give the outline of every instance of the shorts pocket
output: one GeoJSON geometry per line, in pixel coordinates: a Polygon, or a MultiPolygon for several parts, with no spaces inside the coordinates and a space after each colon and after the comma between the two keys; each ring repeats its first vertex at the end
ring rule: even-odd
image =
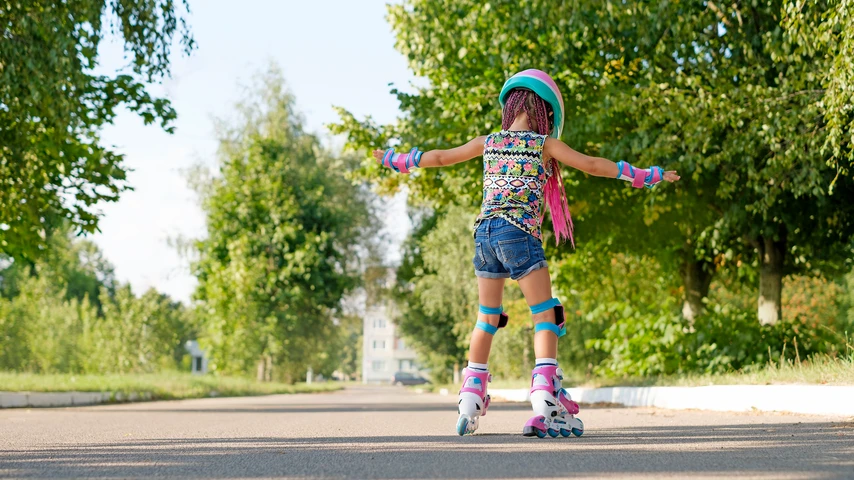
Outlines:
{"type": "Polygon", "coordinates": [[[475,254],[474,257],[473,262],[476,270],[480,270],[486,265],[486,261],[483,252],[483,247],[481,242],[476,242],[475,254]]]}
{"type": "Polygon", "coordinates": [[[530,257],[530,252],[528,239],[524,237],[510,240],[498,241],[498,247],[501,257],[502,262],[506,265],[517,267],[522,265],[529,261],[530,257]]]}

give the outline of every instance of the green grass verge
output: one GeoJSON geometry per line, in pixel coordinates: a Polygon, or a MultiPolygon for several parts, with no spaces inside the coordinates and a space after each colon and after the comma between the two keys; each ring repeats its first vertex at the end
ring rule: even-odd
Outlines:
{"type": "MultiPolygon", "coordinates": [[[[803,384],[854,385],[854,356],[839,358],[817,356],[799,363],[787,362],[780,364],[770,364],[754,370],[721,374],[693,374],[647,377],[594,377],[584,378],[583,374],[567,371],[565,385],[583,387],[642,386],[696,386],[719,385],[758,385],[803,384]]],[[[530,379],[496,379],[488,385],[490,389],[521,389],[530,387],[530,379]]],[[[456,392],[460,385],[446,384],[411,387],[436,392],[446,388],[449,392],[456,392]]]]}
{"type": "Polygon", "coordinates": [[[150,392],[153,399],[176,399],[199,398],[215,396],[240,396],[301,393],[313,393],[334,391],[343,388],[343,384],[333,382],[308,384],[302,383],[292,385],[272,382],[264,383],[245,378],[208,375],[192,375],[188,373],[171,373],[112,375],[32,374],[0,372],[0,391],[63,392],[75,391],[82,392],[113,392],[126,394],[150,392]]]}
{"type": "Polygon", "coordinates": [[[614,378],[592,379],[582,386],[693,386],[716,385],[770,385],[793,384],[848,385],[854,385],[854,356],[835,358],[824,356],[816,356],[801,362],[787,362],[771,364],[752,370],[712,375],[693,374],[645,378],[614,378]]]}

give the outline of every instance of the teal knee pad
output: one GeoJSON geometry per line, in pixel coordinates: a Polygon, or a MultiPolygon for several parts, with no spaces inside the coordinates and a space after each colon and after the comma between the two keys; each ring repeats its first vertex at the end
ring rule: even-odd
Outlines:
{"type": "Polygon", "coordinates": [[[555,322],[554,324],[542,322],[535,324],[535,333],[541,331],[547,330],[555,333],[559,338],[566,334],[565,323],[565,314],[562,306],[557,298],[553,298],[551,299],[530,307],[532,314],[542,313],[551,309],[553,309],[555,313],[555,322]]]}

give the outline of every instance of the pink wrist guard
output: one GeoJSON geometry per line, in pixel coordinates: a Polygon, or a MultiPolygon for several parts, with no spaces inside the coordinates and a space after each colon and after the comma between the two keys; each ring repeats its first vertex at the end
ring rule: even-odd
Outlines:
{"type": "Polygon", "coordinates": [[[397,172],[407,174],[413,169],[419,167],[421,155],[424,153],[415,146],[409,153],[403,154],[395,153],[393,148],[388,149],[383,156],[379,163],[385,167],[390,168],[397,172]]]}
{"type": "Polygon", "coordinates": [[[634,188],[640,188],[645,186],[651,188],[663,180],[664,171],[661,167],[655,166],[645,169],[636,168],[624,161],[617,162],[618,172],[617,178],[626,181],[631,182],[634,188]]]}

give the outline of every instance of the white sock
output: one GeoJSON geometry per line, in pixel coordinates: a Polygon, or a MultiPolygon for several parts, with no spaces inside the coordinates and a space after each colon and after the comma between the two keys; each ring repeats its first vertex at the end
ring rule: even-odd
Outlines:
{"type": "Polygon", "coordinates": [[[469,361],[468,364],[468,368],[476,370],[488,371],[488,368],[487,363],[477,363],[469,361]]]}
{"type": "Polygon", "coordinates": [[[557,366],[558,364],[557,360],[553,358],[536,358],[535,362],[536,366],[550,365],[554,365],[557,366]]]}

